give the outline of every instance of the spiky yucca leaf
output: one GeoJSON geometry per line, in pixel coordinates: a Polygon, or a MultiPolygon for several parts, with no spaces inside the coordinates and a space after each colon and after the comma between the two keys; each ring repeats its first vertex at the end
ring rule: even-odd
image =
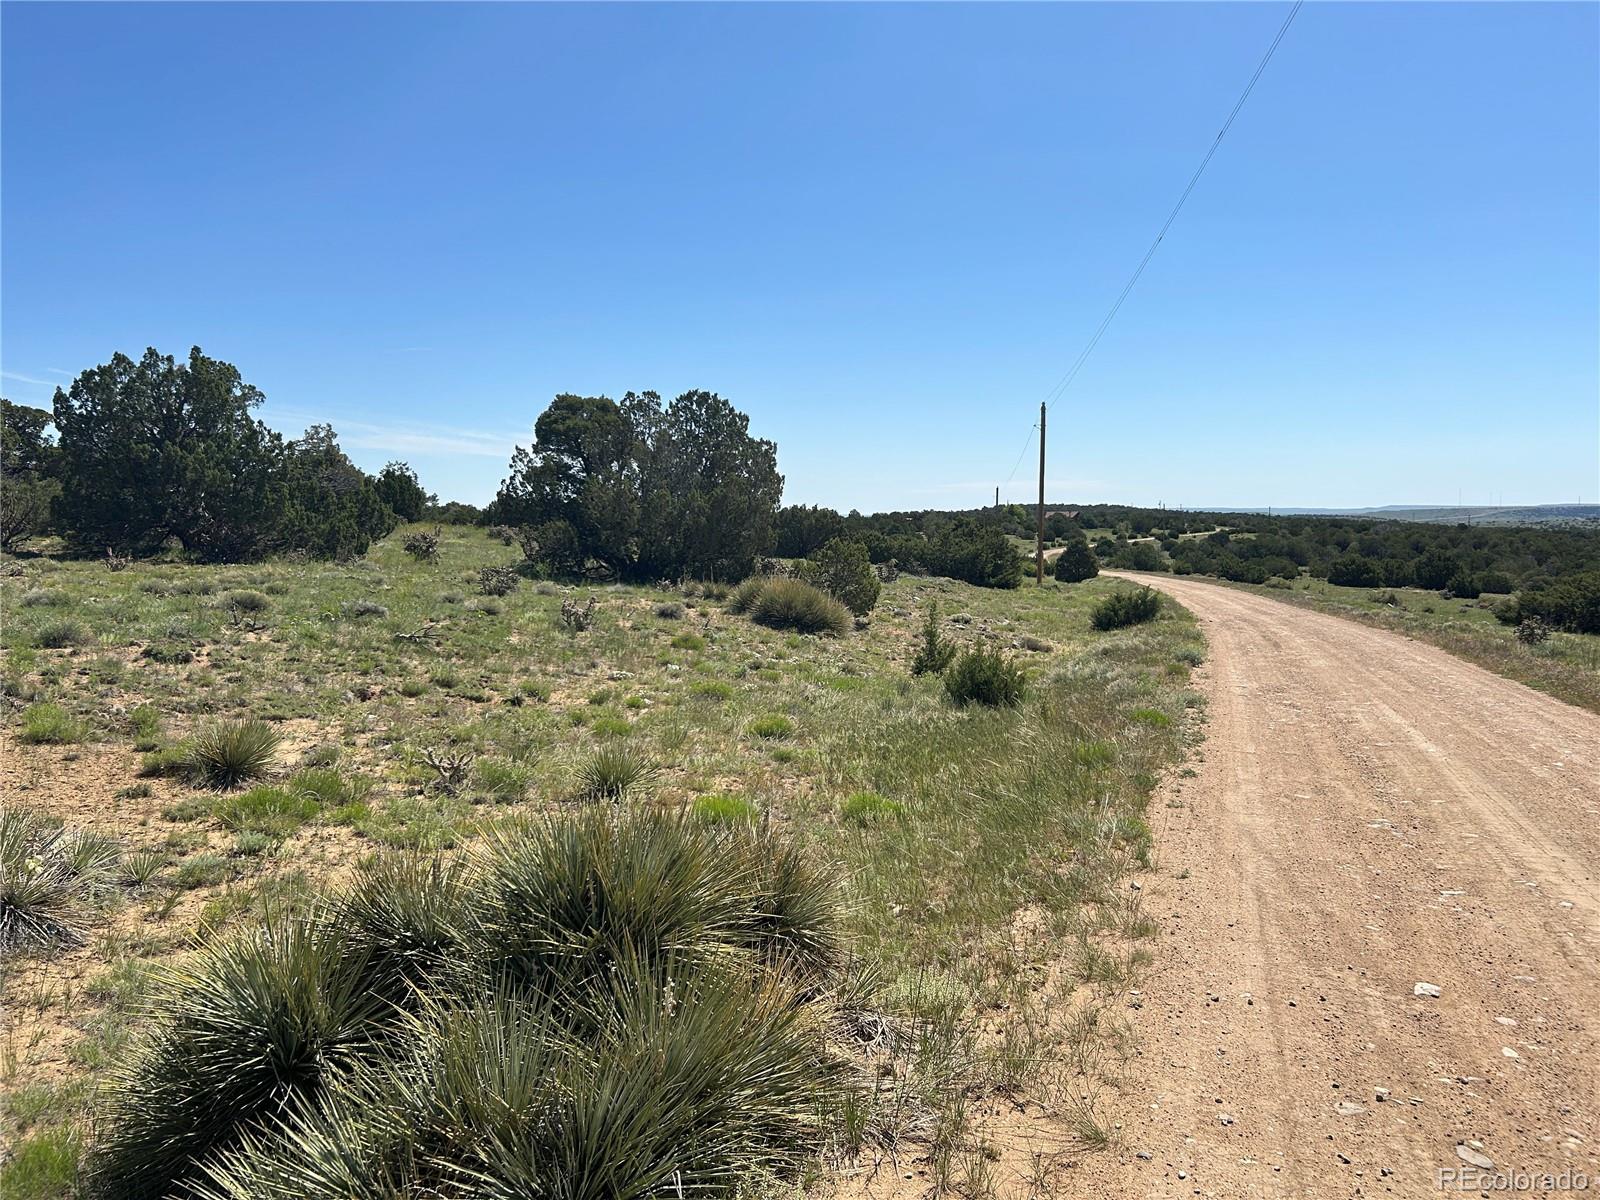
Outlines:
{"type": "Polygon", "coordinates": [[[614,744],[602,747],[592,752],[579,767],[578,775],[581,794],[586,798],[594,800],[620,801],[651,782],[659,772],[659,767],[652,760],[627,745],[614,744]]]}
{"type": "Polygon", "coordinates": [[[79,942],[90,904],[110,887],[119,852],[116,841],[96,835],[68,832],[23,809],[0,804],[0,955],[79,942]]]}
{"type": "Polygon", "coordinates": [[[625,952],[656,960],[676,952],[686,956],[737,944],[741,916],[752,888],[749,865],[719,851],[719,840],[706,829],[672,815],[651,811],[614,813],[596,808],[569,820],[507,825],[492,835],[483,854],[481,897],[474,936],[484,962],[536,989],[578,985],[600,976],[625,952]]]}
{"type": "Polygon", "coordinates": [[[392,1003],[409,1006],[414,1000],[416,989],[429,987],[460,966],[466,939],[468,900],[465,869],[461,863],[443,860],[438,855],[392,854],[371,861],[359,867],[354,883],[338,903],[332,919],[343,930],[352,947],[365,954],[368,985],[392,1003]]]}
{"type": "Polygon", "coordinates": [[[115,1072],[102,1136],[89,1160],[89,1176],[94,1195],[132,1199],[165,1196],[191,1177],[205,1156],[235,1144],[246,1131],[278,1116],[295,1097],[312,1097],[368,1050],[384,1006],[364,985],[364,956],[353,952],[343,937],[317,919],[278,919],[247,935],[205,946],[188,962],[169,971],[151,1011],[157,1022],[133,1055],[115,1072]]]}

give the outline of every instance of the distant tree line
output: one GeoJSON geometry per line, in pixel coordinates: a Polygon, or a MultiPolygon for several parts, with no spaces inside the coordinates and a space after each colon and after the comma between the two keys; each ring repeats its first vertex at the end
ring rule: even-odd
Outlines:
{"type": "Polygon", "coordinates": [[[324,559],[356,557],[403,520],[417,520],[433,501],[406,463],[390,463],[375,478],[358,469],[343,452],[330,425],[312,426],[300,439],[286,440],[253,415],[265,397],[230,364],[209,358],[195,347],[185,362],[149,349],[137,363],[123,354],[80,374],[67,389],[57,389],[50,411],[2,402],[3,471],[0,475],[0,546],[11,550],[27,538],[52,531],[80,551],[143,554],[171,545],[200,561],[239,561],[293,551],[324,559]]]}

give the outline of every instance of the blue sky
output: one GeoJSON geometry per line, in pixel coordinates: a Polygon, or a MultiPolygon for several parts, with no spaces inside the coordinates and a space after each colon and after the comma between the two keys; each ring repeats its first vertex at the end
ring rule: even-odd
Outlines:
{"type": "MultiPolygon", "coordinates": [[[[1006,482],[1038,411],[1138,261],[1288,10],[1286,5],[56,5],[6,3],[0,13],[3,70],[0,361],[8,398],[38,405],[80,369],[151,345],[180,356],[193,344],[234,363],[269,396],[262,415],[288,433],[327,419],[362,466],[405,457],[443,497],[487,501],[538,413],[556,392],[719,390],[777,442],[789,500],[873,509],[981,504],[1006,482]]],[[[1600,5],[1308,4],[1117,322],[1050,417],[1052,499],[1236,506],[1595,500],[1600,476],[1600,5]]],[[[1021,500],[1033,490],[1031,448],[1003,494],[1021,500]]]]}

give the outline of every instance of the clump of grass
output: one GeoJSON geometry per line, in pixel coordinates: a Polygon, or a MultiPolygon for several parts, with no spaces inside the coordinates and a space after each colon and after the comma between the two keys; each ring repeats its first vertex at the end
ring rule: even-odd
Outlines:
{"type": "Polygon", "coordinates": [[[731,700],[734,694],[734,688],[728,683],[721,680],[699,680],[690,685],[689,694],[696,698],[722,700],[731,700]]]}
{"type": "Polygon", "coordinates": [[[794,728],[793,722],[787,717],[781,714],[766,714],[753,720],[748,727],[750,733],[755,737],[765,740],[776,740],[785,739],[792,735],[794,728]]]}
{"type": "Polygon", "coordinates": [[[50,621],[35,632],[34,641],[35,645],[43,649],[67,649],[86,645],[93,640],[92,635],[81,623],[71,620],[50,621]]]}
{"type": "Polygon", "coordinates": [[[143,755],[137,775],[147,778],[170,778],[187,773],[189,761],[187,747],[178,746],[153,750],[143,755]]]}
{"type": "Polygon", "coordinates": [[[850,796],[840,805],[840,818],[848,823],[863,827],[903,818],[905,814],[904,804],[874,792],[858,792],[850,796]]]}
{"type": "Polygon", "coordinates": [[[267,722],[251,719],[215,722],[199,731],[186,745],[185,756],[189,769],[196,779],[217,790],[231,790],[270,771],[281,737],[267,722]]]}
{"type": "Polygon", "coordinates": [[[1026,678],[1022,668],[997,650],[981,648],[960,654],[944,674],[945,691],[950,700],[959,707],[975,704],[991,707],[1014,707],[1020,704],[1025,692],[1026,678]]]}
{"type": "Polygon", "coordinates": [[[590,727],[596,736],[610,738],[630,736],[633,727],[625,718],[612,715],[607,715],[595,719],[590,727]]]}
{"type": "Polygon", "coordinates": [[[1166,728],[1171,726],[1172,722],[1170,717],[1165,713],[1157,709],[1149,708],[1140,708],[1132,711],[1129,715],[1130,720],[1157,728],[1166,728]]]}
{"type": "Polygon", "coordinates": [[[671,644],[674,648],[694,651],[705,650],[706,642],[704,637],[691,633],[681,633],[673,638],[671,644]]]}
{"type": "Polygon", "coordinates": [[[1070,760],[1078,766],[1090,769],[1097,769],[1109,766],[1115,759],[1115,751],[1111,744],[1102,740],[1088,740],[1075,743],[1069,753],[1070,760]]]}
{"type": "Polygon", "coordinates": [[[321,806],[313,794],[269,786],[261,786],[225,798],[216,805],[215,813],[225,827],[237,834],[251,833],[275,841],[281,841],[319,813],[321,806]]]}
{"type": "Polygon", "coordinates": [[[649,785],[660,772],[655,762],[626,744],[617,743],[601,747],[589,754],[578,769],[579,793],[587,799],[619,802],[638,790],[649,785]]]}
{"type": "Polygon", "coordinates": [[[742,796],[722,794],[709,794],[696,797],[690,806],[690,812],[695,819],[715,825],[755,825],[759,819],[759,811],[753,802],[742,796]]]}
{"type": "Polygon", "coordinates": [[[852,618],[848,609],[839,601],[824,591],[800,580],[789,578],[766,580],[757,593],[749,609],[752,620],[767,627],[793,630],[800,633],[841,635],[852,629],[852,618]]]}
{"type": "Polygon", "coordinates": [[[363,802],[371,791],[372,783],[369,779],[328,766],[308,766],[294,775],[287,784],[287,790],[293,795],[310,799],[322,810],[363,802]]]}
{"type": "Polygon", "coordinates": [[[526,799],[531,780],[531,772],[525,767],[502,759],[484,758],[474,763],[473,776],[473,787],[476,792],[499,803],[516,803],[526,799]]]}
{"type": "Polygon", "coordinates": [[[30,812],[10,805],[0,805],[0,956],[23,950],[35,951],[79,942],[93,902],[109,889],[118,857],[117,844],[105,838],[70,833],[30,812]]]}
{"type": "Polygon", "coordinates": [[[59,705],[47,702],[31,704],[22,714],[22,726],[18,738],[24,742],[34,744],[69,744],[81,741],[86,734],[82,723],[68,713],[59,705]]]}
{"type": "Polygon", "coordinates": [[[74,1195],[83,1149],[81,1133],[69,1124],[38,1130],[13,1145],[10,1156],[0,1168],[0,1195],[10,1200],[54,1200],[58,1197],[74,1195]]]}
{"type": "Polygon", "coordinates": [[[359,599],[347,602],[341,606],[341,611],[344,616],[353,619],[361,619],[373,617],[386,617],[389,611],[386,606],[367,599],[359,599]]]}
{"type": "Polygon", "coordinates": [[[58,590],[36,588],[24,592],[19,599],[19,606],[24,607],[57,607],[66,605],[69,599],[66,593],[58,590]]]}
{"type": "Polygon", "coordinates": [[[1119,590],[1098,603],[1090,612],[1090,625],[1097,631],[1108,631],[1154,620],[1159,614],[1161,605],[1159,593],[1148,587],[1140,587],[1133,590],[1119,590]]]}
{"type": "Polygon", "coordinates": [[[223,855],[208,853],[194,856],[183,861],[175,870],[172,877],[173,887],[180,892],[217,885],[232,877],[235,869],[223,855]]]}

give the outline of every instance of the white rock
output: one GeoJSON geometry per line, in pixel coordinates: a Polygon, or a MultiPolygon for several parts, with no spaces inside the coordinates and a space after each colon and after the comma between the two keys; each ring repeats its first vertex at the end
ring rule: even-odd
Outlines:
{"type": "Polygon", "coordinates": [[[1455,1152],[1460,1159],[1468,1164],[1485,1170],[1492,1169],[1494,1165],[1492,1160],[1485,1155],[1464,1144],[1458,1144],[1455,1148],[1455,1152]]]}
{"type": "Polygon", "coordinates": [[[1443,990],[1437,985],[1418,981],[1414,987],[1414,996],[1423,997],[1440,998],[1443,990]]]}
{"type": "Polygon", "coordinates": [[[1336,1110],[1339,1114],[1348,1116],[1361,1114],[1367,1111],[1363,1105],[1350,1101],[1341,1101],[1336,1104],[1336,1110]]]}

